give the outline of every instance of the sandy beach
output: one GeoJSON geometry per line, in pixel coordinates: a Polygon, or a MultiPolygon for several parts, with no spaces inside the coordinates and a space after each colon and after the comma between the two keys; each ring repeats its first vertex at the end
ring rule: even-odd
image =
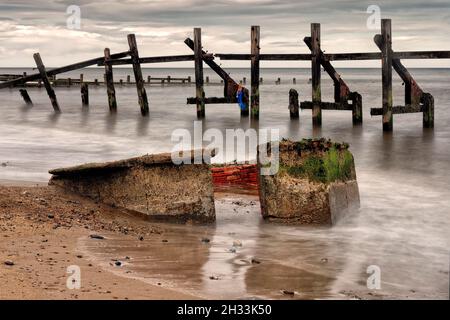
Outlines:
{"type": "Polygon", "coordinates": [[[150,222],[142,223],[142,219],[122,210],[103,205],[78,196],[68,194],[49,186],[32,186],[28,184],[20,187],[0,185],[0,263],[0,280],[2,284],[0,292],[0,299],[176,299],[193,299],[197,297],[165,288],[155,283],[154,285],[127,277],[118,276],[85,257],[77,246],[78,239],[86,238],[92,241],[103,241],[90,238],[91,235],[100,235],[115,234],[127,239],[131,238],[142,239],[159,236],[165,231],[160,227],[155,227],[150,222]],[[81,268],[81,289],[67,289],[66,282],[68,277],[67,266],[76,265],[81,268]]]}

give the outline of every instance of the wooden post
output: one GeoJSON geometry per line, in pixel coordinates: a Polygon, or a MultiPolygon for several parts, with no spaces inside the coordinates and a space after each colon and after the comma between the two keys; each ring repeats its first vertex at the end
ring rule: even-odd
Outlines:
{"type": "Polygon", "coordinates": [[[205,80],[208,85],[209,81],[209,76],[206,76],[205,79],[205,80]]]}
{"type": "Polygon", "coordinates": [[[53,89],[47,76],[45,67],[42,61],[39,53],[35,53],[33,56],[38,69],[42,80],[46,89],[48,95],[52,104],[53,108],[56,113],[60,113],[61,111],[59,105],[57,101],[56,95],[53,89]]]}
{"type": "Polygon", "coordinates": [[[140,64],[138,51],[137,46],[136,39],[134,34],[128,34],[128,41],[130,50],[130,54],[133,66],[133,70],[134,72],[137,91],[139,104],[141,109],[142,116],[148,116],[149,112],[148,100],[146,92],[144,85],[142,73],[140,64]]]}
{"type": "Polygon", "coordinates": [[[353,125],[358,125],[362,124],[363,120],[362,112],[362,96],[357,92],[353,92],[349,95],[351,95],[352,105],[352,119],[353,125]]]}
{"type": "Polygon", "coordinates": [[[167,82],[170,83],[171,81],[171,76],[169,76],[171,75],[167,76],[167,82]]]}
{"type": "Polygon", "coordinates": [[[321,72],[320,49],[320,24],[316,23],[311,23],[311,68],[312,90],[312,101],[313,105],[312,110],[312,116],[313,126],[320,127],[322,123],[321,98],[321,72]]]}
{"type": "Polygon", "coordinates": [[[114,85],[113,78],[113,72],[112,65],[108,63],[111,59],[110,50],[109,48],[105,48],[104,50],[105,64],[105,83],[106,81],[108,99],[109,109],[111,113],[116,113],[117,111],[117,104],[114,85]]]}
{"type": "Polygon", "coordinates": [[[121,87],[123,84],[123,79],[121,79],[119,81],[121,87]]]}
{"type": "Polygon", "coordinates": [[[94,79],[94,82],[97,87],[99,84],[98,79],[94,79]]]}
{"type": "Polygon", "coordinates": [[[294,89],[290,89],[289,94],[289,104],[290,118],[293,119],[299,118],[299,111],[298,92],[294,89]]]}
{"type": "Polygon", "coordinates": [[[147,78],[147,83],[150,84],[151,80],[151,76],[149,75],[147,78]]]}
{"type": "Polygon", "coordinates": [[[263,82],[263,78],[261,77],[259,81],[261,85],[263,82]]]}
{"type": "Polygon", "coordinates": [[[258,119],[259,117],[259,89],[260,67],[260,32],[260,26],[252,26],[251,29],[251,91],[251,109],[250,107],[251,118],[258,119]]]}
{"type": "Polygon", "coordinates": [[[381,22],[382,48],[382,99],[383,103],[382,107],[383,111],[383,115],[382,119],[383,125],[383,131],[393,131],[393,117],[392,110],[393,104],[392,81],[392,47],[391,24],[391,19],[382,19],[381,22]]]}
{"type": "Polygon", "coordinates": [[[434,99],[432,95],[428,93],[424,93],[422,97],[423,107],[423,127],[426,128],[433,128],[434,126],[434,99]]]}
{"type": "Polygon", "coordinates": [[[88,83],[82,83],[81,86],[81,90],[80,88],[81,93],[82,105],[83,107],[87,107],[89,104],[89,94],[88,83]]]}
{"type": "Polygon", "coordinates": [[[201,118],[205,117],[205,106],[204,99],[205,95],[203,85],[204,85],[203,76],[203,64],[202,53],[201,32],[201,28],[194,28],[194,50],[195,74],[196,92],[197,106],[197,118],[201,118]]]}
{"type": "Polygon", "coordinates": [[[84,75],[82,74],[80,74],[80,86],[84,81],[84,75]]]}
{"type": "Polygon", "coordinates": [[[296,78],[293,78],[293,84],[296,84],[296,78]]]}
{"type": "Polygon", "coordinates": [[[27,105],[33,105],[32,101],[26,89],[21,89],[19,90],[22,97],[27,105]]]}
{"type": "Polygon", "coordinates": [[[131,75],[127,75],[127,79],[126,80],[127,84],[130,84],[131,83],[130,76],[131,75]]]}
{"type": "Polygon", "coordinates": [[[70,78],[68,78],[68,86],[70,87],[72,84],[72,79],[70,78]]]}

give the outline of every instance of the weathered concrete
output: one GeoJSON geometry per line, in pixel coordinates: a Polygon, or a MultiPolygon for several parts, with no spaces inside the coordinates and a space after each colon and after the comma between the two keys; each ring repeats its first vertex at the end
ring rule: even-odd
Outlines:
{"type": "Polygon", "coordinates": [[[353,157],[346,144],[336,144],[321,138],[320,140],[304,140],[296,142],[286,140],[280,141],[280,169],[276,175],[268,176],[260,176],[260,198],[262,214],[266,220],[272,221],[301,224],[320,224],[332,225],[353,208],[359,207],[359,192],[357,183],[353,157]]]}
{"type": "MultiPolygon", "coordinates": [[[[91,163],[69,168],[62,168],[49,171],[53,176],[49,183],[105,203],[142,213],[153,219],[183,222],[191,221],[200,222],[215,222],[215,215],[212,178],[208,164],[174,165],[170,153],[148,155],[140,157],[105,163],[91,163]]],[[[193,151],[190,158],[193,159],[193,151]]]]}

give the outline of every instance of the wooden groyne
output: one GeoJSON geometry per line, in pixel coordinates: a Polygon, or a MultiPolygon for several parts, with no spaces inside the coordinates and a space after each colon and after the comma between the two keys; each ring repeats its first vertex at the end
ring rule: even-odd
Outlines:
{"type": "MultiPolygon", "coordinates": [[[[381,19],[381,33],[374,36],[374,41],[381,52],[345,53],[325,53],[321,47],[321,29],[318,23],[311,24],[311,34],[303,39],[311,53],[273,54],[261,53],[259,26],[252,26],[250,32],[250,53],[243,54],[225,53],[209,53],[203,49],[200,28],[194,28],[194,39],[186,38],[185,43],[194,54],[165,56],[143,57],[138,53],[137,41],[133,34],[128,35],[129,51],[111,54],[107,48],[101,57],[49,70],[45,66],[39,54],[34,54],[39,73],[29,75],[0,75],[0,89],[29,85],[45,86],[55,112],[61,112],[53,87],[62,86],[80,85],[82,103],[85,107],[89,104],[88,87],[103,84],[107,90],[109,109],[111,113],[115,113],[119,107],[115,98],[115,85],[136,85],[139,106],[143,116],[149,116],[151,105],[145,86],[156,82],[160,84],[191,84],[191,78],[157,78],[149,76],[145,80],[142,74],[141,65],[145,64],[190,61],[194,62],[195,78],[192,82],[195,86],[195,97],[187,97],[187,103],[196,105],[197,117],[203,119],[206,115],[206,105],[221,103],[239,103],[242,117],[250,116],[251,121],[257,121],[260,114],[260,101],[259,86],[264,82],[260,75],[260,61],[311,61],[311,100],[298,101],[300,95],[294,87],[289,92],[289,107],[291,119],[298,119],[298,110],[311,109],[313,126],[319,128],[322,124],[322,111],[328,110],[351,111],[354,125],[361,125],[363,121],[362,95],[352,90],[332,65],[332,61],[377,60],[381,61],[382,105],[371,108],[371,116],[382,116],[383,131],[393,131],[393,114],[423,113],[423,127],[430,128],[434,127],[434,100],[432,94],[424,92],[400,60],[409,59],[450,59],[450,51],[409,51],[397,52],[392,49],[392,28],[390,19],[381,19]],[[214,59],[224,60],[249,60],[251,69],[250,90],[244,87],[248,79],[234,80],[214,59]],[[105,76],[102,82],[96,79],[92,82],[84,81],[82,74],[79,79],[56,79],[56,75],[94,65],[105,67],[105,76]],[[219,76],[221,83],[224,87],[223,97],[210,97],[206,95],[204,86],[211,83],[208,77],[204,78],[203,67],[204,63],[219,76]],[[405,105],[393,106],[392,79],[392,69],[399,74],[405,85],[405,105]],[[321,67],[332,80],[334,85],[334,102],[322,101],[321,67]],[[114,65],[132,65],[134,74],[134,82],[129,75],[126,80],[114,81],[113,70],[114,65]]],[[[21,94],[29,105],[31,99],[25,89],[21,89],[21,94]]],[[[294,86],[298,83],[294,77],[291,82],[294,86]]],[[[282,79],[278,78],[275,84],[280,84],[282,79]]]]}

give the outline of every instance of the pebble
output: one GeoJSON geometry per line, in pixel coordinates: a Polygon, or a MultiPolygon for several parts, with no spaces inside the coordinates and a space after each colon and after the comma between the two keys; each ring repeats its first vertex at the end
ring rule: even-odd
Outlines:
{"type": "Polygon", "coordinates": [[[261,262],[260,261],[255,259],[251,259],[251,263],[254,264],[260,264],[261,262]]]}
{"type": "Polygon", "coordinates": [[[210,241],[210,239],[208,238],[203,238],[202,237],[201,242],[205,243],[209,243],[210,241]]]}
{"type": "Polygon", "coordinates": [[[123,264],[119,261],[116,261],[115,264],[116,266],[120,266],[123,264]]]}
{"type": "Polygon", "coordinates": [[[103,240],[104,238],[103,236],[95,234],[90,235],[90,238],[95,239],[103,240]]]}
{"type": "Polygon", "coordinates": [[[233,246],[236,247],[242,247],[242,242],[238,240],[234,240],[233,242],[233,246]]]}
{"type": "Polygon", "coordinates": [[[296,293],[294,291],[286,290],[282,290],[281,292],[286,295],[290,295],[292,296],[296,293]]]}
{"type": "Polygon", "coordinates": [[[48,216],[47,217],[51,219],[55,218],[54,217],[54,215],[52,214],[48,214],[48,216]]]}
{"type": "Polygon", "coordinates": [[[4,264],[8,266],[13,266],[14,264],[14,262],[10,260],[6,260],[5,262],[4,260],[4,264]]]}
{"type": "Polygon", "coordinates": [[[209,279],[212,280],[218,280],[220,279],[216,276],[210,276],[209,279]]]}

